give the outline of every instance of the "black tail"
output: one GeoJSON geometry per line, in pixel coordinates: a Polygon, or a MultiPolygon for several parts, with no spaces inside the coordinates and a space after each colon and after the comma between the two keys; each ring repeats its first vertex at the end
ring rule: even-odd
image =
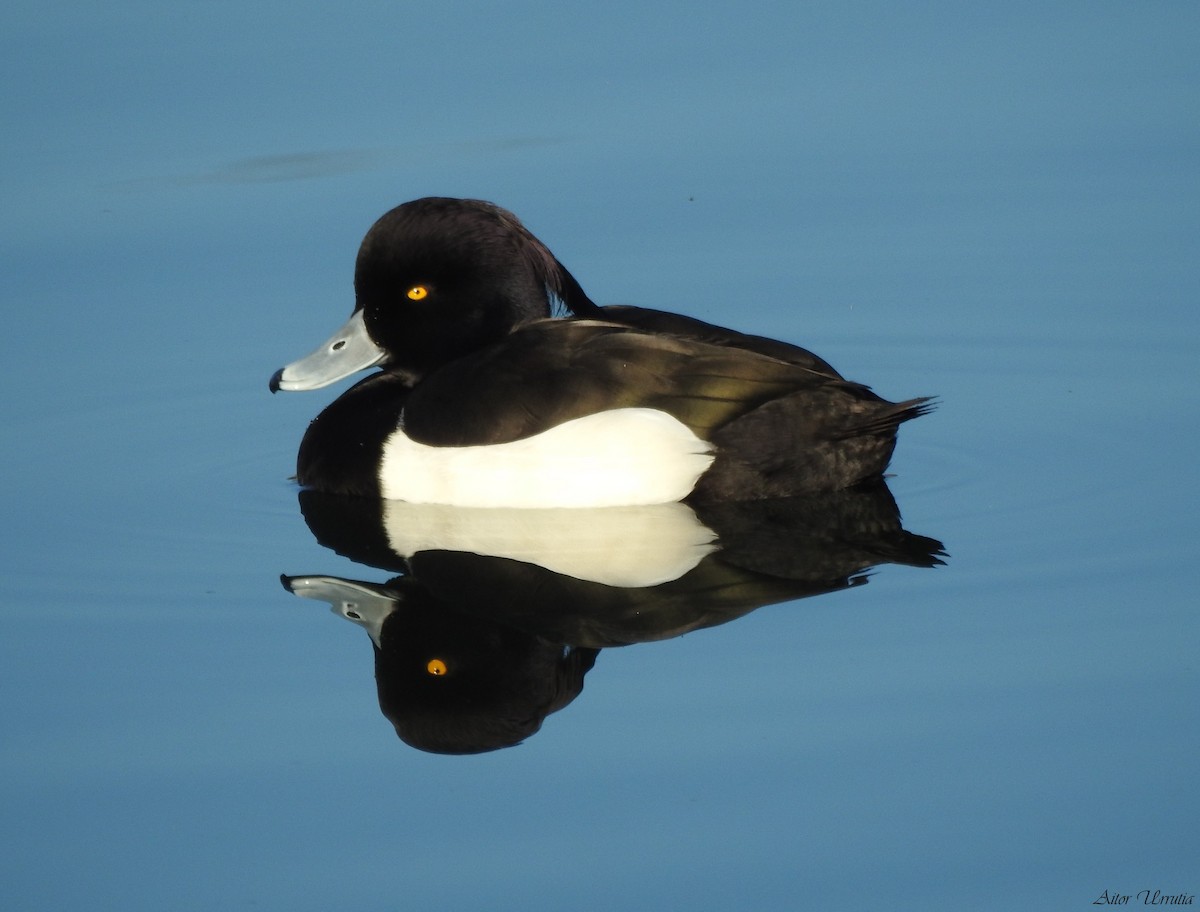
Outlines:
{"type": "Polygon", "coordinates": [[[936,397],[920,397],[897,403],[887,403],[881,400],[881,407],[861,421],[845,428],[840,436],[844,439],[869,435],[893,435],[900,424],[927,414],[933,411],[937,405],[936,397]]]}

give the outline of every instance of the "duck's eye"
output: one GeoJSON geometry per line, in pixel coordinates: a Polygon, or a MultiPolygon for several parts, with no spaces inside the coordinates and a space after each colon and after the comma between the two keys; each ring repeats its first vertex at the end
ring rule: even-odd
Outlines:
{"type": "Polygon", "coordinates": [[[417,301],[425,299],[429,294],[429,290],[427,286],[423,285],[415,285],[406,291],[406,295],[410,300],[417,301]]]}
{"type": "Polygon", "coordinates": [[[447,667],[444,661],[438,658],[433,658],[427,663],[426,668],[427,673],[433,676],[441,676],[447,673],[447,667]]]}

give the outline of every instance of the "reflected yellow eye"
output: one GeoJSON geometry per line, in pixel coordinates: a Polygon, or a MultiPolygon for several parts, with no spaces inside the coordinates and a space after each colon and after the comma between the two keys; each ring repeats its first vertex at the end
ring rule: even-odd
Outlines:
{"type": "Polygon", "coordinates": [[[435,658],[427,662],[426,669],[429,675],[436,676],[441,676],[447,673],[447,666],[441,659],[435,658]]]}
{"type": "Polygon", "coordinates": [[[429,294],[429,289],[424,285],[417,285],[410,288],[406,293],[407,297],[411,300],[418,301],[425,299],[429,294]]]}

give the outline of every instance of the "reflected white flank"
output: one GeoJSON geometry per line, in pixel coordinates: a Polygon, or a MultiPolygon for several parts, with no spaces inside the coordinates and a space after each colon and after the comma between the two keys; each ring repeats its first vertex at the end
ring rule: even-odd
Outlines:
{"type": "Polygon", "coordinates": [[[689,506],[677,503],[635,507],[616,507],[581,510],[555,509],[486,509],[412,504],[393,500],[385,504],[383,523],[392,551],[407,558],[421,551],[445,550],[508,558],[544,567],[554,572],[615,587],[637,588],[657,585],[683,576],[715,549],[715,533],[699,521],[689,506]]]}

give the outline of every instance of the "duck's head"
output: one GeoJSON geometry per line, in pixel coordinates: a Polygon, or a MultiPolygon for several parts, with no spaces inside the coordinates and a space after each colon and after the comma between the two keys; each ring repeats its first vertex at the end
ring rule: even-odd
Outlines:
{"type": "Polygon", "coordinates": [[[356,306],[349,320],[329,340],[311,354],[281,369],[271,379],[271,391],[317,389],[374,365],[404,373],[414,382],[433,369],[498,341],[520,324],[550,316],[555,298],[573,315],[590,315],[599,311],[566,269],[511,213],[486,201],[428,197],[400,205],[383,216],[370,228],[359,249],[355,273],[356,306]]]}

